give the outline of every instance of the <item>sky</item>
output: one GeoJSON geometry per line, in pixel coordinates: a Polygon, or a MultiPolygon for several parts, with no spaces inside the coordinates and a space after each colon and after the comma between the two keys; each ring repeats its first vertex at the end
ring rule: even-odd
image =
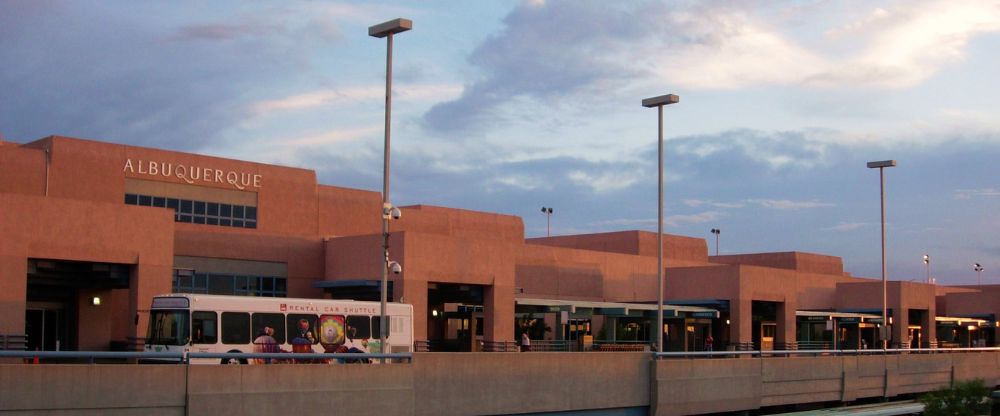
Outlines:
{"type": "Polygon", "coordinates": [[[27,142],[54,134],[313,169],[323,184],[381,191],[386,41],[368,36],[366,27],[402,16],[413,21],[413,29],[394,37],[390,199],[397,205],[427,204],[522,216],[527,237],[546,236],[546,216],[539,208],[552,206],[551,233],[557,235],[657,228],[657,110],[641,107],[641,99],[673,92],[681,102],[664,108],[665,232],[707,239],[710,252],[716,251],[712,228],[720,229],[719,254],[800,251],[843,257],[845,271],[861,277],[881,277],[879,173],[865,162],[894,159],[899,166],[885,170],[888,279],[924,281],[928,273],[941,284],[977,284],[973,263],[983,264],[982,283],[1000,284],[1000,113],[1000,1],[927,0],[669,1],[244,1],[0,1],[0,133],[6,141],[27,142]]]}

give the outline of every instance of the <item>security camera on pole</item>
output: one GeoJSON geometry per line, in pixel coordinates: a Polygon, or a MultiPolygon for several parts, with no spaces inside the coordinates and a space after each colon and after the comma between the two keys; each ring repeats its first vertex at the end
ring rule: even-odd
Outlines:
{"type": "Polygon", "coordinates": [[[403,271],[400,264],[389,260],[389,220],[400,218],[401,212],[389,202],[390,150],[391,93],[392,73],[392,57],[393,35],[412,29],[412,20],[399,18],[369,27],[369,36],[387,39],[386,79],[385,112],[384,166],[383,177],[383,200],[382,213],[383,225],[382,230],[383,234],[382,273],[380,293],[381,302],[379,332],[380,346],[380,353],[387,353],[392,352],[387,343],[388,331],[389,326],[386,313],[388,273],[391,269],[393,274],[399,274],[403,271]]]}

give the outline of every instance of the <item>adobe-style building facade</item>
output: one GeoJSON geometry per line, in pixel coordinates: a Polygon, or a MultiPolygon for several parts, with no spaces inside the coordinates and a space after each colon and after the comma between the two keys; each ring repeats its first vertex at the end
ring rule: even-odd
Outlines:
{"type": "MultiPolygon", "coordinates": [[[[377,299],[381,276],[381,198],[380,193],[318,184],[315,171],[64,137],[50,137],[26,144],[0,142],[0,334],[29,334],[29,346],[40,349],[98,350],[134,347],[142,343],[152,295],[174,292],[317,298],[326,297],[377,299]]],[[[390,276],[390,300],[414,305],[414,338],[427,349],[511,350],[526,320],[537,318],[551,329],[540,333],[546,339],[574,339],[584,333],[607,341],[648,340],[654,328],[648,306],[656,301],[656,234],[632,231],[525,239],[522,220],[515,216],[418,205],[402,207],[402,219],[391,221],[390,258],[403,266],[403,273],[390,276]]],[[[796,252],[710,256],[704,239],[670,235],[665,238],[666,279],[664,296],[672,311],[662,327],[671,349],[701,349],[709,333],[719,348],[775,348],[875,346],[881,311],[881,281],[849,276],[838,257],[796,252]]],[[[997,314],[996,287],[944,289],[927,284],[892,281],[887,288],[893,346],[936,347],[941,313],[976,319],[976,329],[967,328],[963,342],[986,338],[993,342],[997,314]]]]}

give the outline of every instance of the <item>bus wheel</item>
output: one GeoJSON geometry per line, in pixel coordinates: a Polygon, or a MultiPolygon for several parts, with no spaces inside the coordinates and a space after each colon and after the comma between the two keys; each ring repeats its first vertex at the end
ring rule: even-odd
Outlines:
{"type": "MultiPolygon", "coordinates": [[[[225,358],[221,360],[221,364],[238,365],[243,364],[247,364],[247,361],[245,359],[233,358],[225,358]]],[[[234,350],[235,351],[230,351],[230,353],[238,353],[242,351],[238,351],[234,350]]]]}

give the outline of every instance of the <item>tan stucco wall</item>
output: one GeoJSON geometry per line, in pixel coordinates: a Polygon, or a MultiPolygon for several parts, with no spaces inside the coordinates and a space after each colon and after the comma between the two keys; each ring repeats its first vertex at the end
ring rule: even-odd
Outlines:
{"type": "Polygon", "coordinates": [[[230,414],[249,415],[341,413],[353,414],[432,415],[507,414],[650,407],[652,415],[682,415],[749,410],[767,406],[807,403],[833,403],[925,392],[957,381],[981,378],[990,388],[1000,384],[1000,352],[909,354],[890,355],[689,359],[664,359],[653,361],[649,353],[417,353],[410,364],[374,365],[270,365],[266,366],[160,365],[50,365],[0,364],[0,414],[179,414],[221,416],[230,414]]]}
{"type": "Polygon", "coordinates": [[[777,252],[775,253],[760,253],[714,256],[709,257],[709,261],[726,264],[739,264],[752,265],[764,267],[794,270],[801,272],[829,275],[840,275],[844,274],[842,261],[839,257],[803,252],[777,252]]]}
{"type": "MultiPolygon", "coordinates": [[[[534,238],[525,240],[527,244],[540,245],[586,250],[619,253],[656,257],[657,233],[632,230],[615,232],[534,238]]],[[[663,252],[664,258],[704,263],[708,261],[708,254],[707,244],[704,239],[668,234],[663,235],[663,252]]]]}
{"type": "MultiPolygon", "coordinates": [[[[127,321],[130,325],[122,326],[106,324],[119,330],[126,329],[125,333],[111,333],[112,339],[144,336],[148,309],[153,295],[170,291],[173,254],[172,214],[163,209],[77,201],[59,198],[0,194],[0,211],[5,213],[0,219],[0,233],[4,236],[0,245],[0,257],[7,267],[0,267],[0,283],[6,290],[0,293],[0,333],[24,333],[26,266],[28,258],[103,262],[136,265],[130,284],[128,309],[108,312],[89,311],[82,307],[83,316],[97,314],[127,321]],[[134,325],[134,315],[139,314],[139,325],[134,325]]],[[[88,346],[107,345],[108,339],[101,336],[103,332],[87,333],[80,331],[79,344],[88,346]]],[[[121,307],[119,303],[111,302],[106,308],[121,307]]]]}

